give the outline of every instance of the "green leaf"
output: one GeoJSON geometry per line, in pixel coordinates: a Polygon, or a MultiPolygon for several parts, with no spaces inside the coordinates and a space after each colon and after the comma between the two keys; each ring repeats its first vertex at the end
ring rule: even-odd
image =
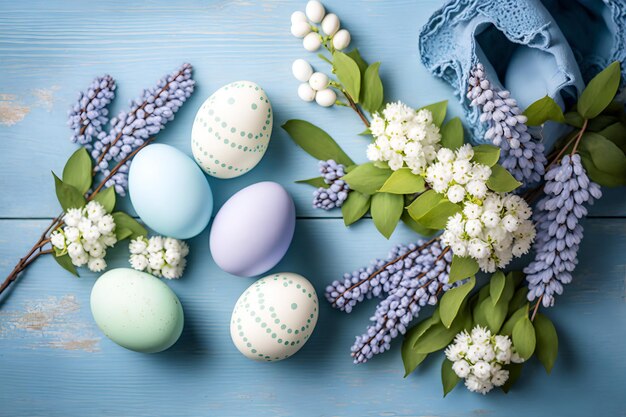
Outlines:
{"type": "Polygon", "coordinates": [[[418,221],[427,213],[432,209],[440,202],[446,197],[438,193],[431,189],[423,193],[414,200],[407,208],[410,215],[414,220],[418,221]]]}
{"type": "Polygon", "coordinates": [[[473,275],[468,282],[458,287],[453,288],[449,290],[441,297],[439,309],[441,320],[445,327],[450,328],[459,311],[460,308],[464,301],[475,285],[475,278],[473,275]]]}
{"type": "Polygon", "coordinates": [[[517,290],[512,298],[509,303],[508,313],[509,315],[513,313],[524,306],[527,302],[527,297],[528,289],[525,285],[517,290]]]}
{"type": "Polygon", "coordinates": [[[361,73],[357,64],[352,58],[342,52],[336,51],[333,55],[333,65],[334,71],[346,91],[351,97],[355,103],[359,102],[361,83],[361,73]]]}
{"type": "Polygon", "coordinates": [[[486,184],[488,188],[496,192],[510,192],[514,190],[519,187],[522,183],[518,181],[504,168],[501,165],[497,164],[491,167],[492,172],[486,184]]]}
{"type": "Polygon", "coordinates": [[[432,229],[445,229],[449,217],[450,217],[461,211],[461,207],[457,204],[451,202],[446,199],[443,199],[433,208],[416,221],[426,227],[432,229]]]}
{"type": "Polygon", "coordinates": [[[319,187],[325,188],[329,188],[329,184],[325,182],[323,177],[314,177],[316,178],[312,178],[303,180],[294,181],[297,183],[310,185],[316,188],[321,188],[319,187]]]}
{"type": "Polygon", "coordinates": [[[449,283],[453,283],[460,280],[474,276],[478,272],[479,268],[477,261],[470,257],[460,257],[454,254],[453,256],[450,268],[449,279],[449,283]]]}
{"type": "Polygon", "coordinates": [[[512,334],[514,326],[516,325],[518,321],[522,319],[524,316],[528,317],[529,306],[527,302],[526,304],[514,312],[508,319],[500,330],[500,334],[506,335],[510,336],[512,334]]]}
{"type": "Polygon", "coordinates": [[[506,284],[506,279],[504,273],[499,270],[491,277],[490,284],[490,294],[492,301],[494,305],[499,301],[506,284]]]}
{"type": "Polygon", "coordinates": [[[448,100],[443,101],[439,102],[428,105],[421,108],[419,110],[425,109],[431,111],[433,118],[433,122],[436,126],[441,127],[446,116],[448,100]]]}
{"type": "Polygon", "coordinates": [[[619,121],[618,117],[606,115],[601,114],[595,118],[589,120],[587,126],[586,131],[598,132],[615,123],[619,121]]]}
{"type": "Polygon", "coordinates": [[[460,379],[457,375],[452,368],[453,363],[446,358],[445,357],[442,366],[441,373],[443,389],[444,397],[455,388],[458,383],[460,379]]]}
{"type": "Polygon", "coordinates": [[[81,147],[71,155],[64,167],[62,175],[62,179],[64,183],[74,187],[83,195],[88,191],[92,183],[92,162],[87,150],[83,147],[81,147]]]}
{"type": "Polygon", "coordinates": [[[84,195],[78,190],[74,187],[70,185],[65,183],[54,174],[54,171],[52,174],[54,178],[55,182],[55,189],[58,200],[60,204],[64,211],[66,211],[71,208],[80,208],[84,206],[86,202],[84,195]]]}
{"type": "Polygon", "coordinates": [[[548,374],[551,372],[558,354],[558,338],[556,330],[552,322],[547,317],[540,313],[538,313],[533,322],[537,340],[536,355],[540,362],[542,363],[548,374]]]}
{"type": "Polygon", "coordinates": [[[492,145],[483,144],[473,147],[474,153],[472,160],[474,162],[492,167],[497,163],[500,157],[500,148],[492,145]]]}
{"type": "Polygon", "coordinates": [[[505,369],[509,371],[509,377],[505,383],[502,387],[502,389],[505,393],[509,392],[511,388],[521,375],[523,367],[523,363],[511,363],[504,366],[504,370],[505,369]]]}
{"type": "Polygon", "coordinates": [[[433,314],[433,316],[425,319],[407,331],[404,337],[401,349],[401,354],[405,370],[405,378],[416,369],[417,366],[426,358],[428,354],[418,353],[414,351],[413,347],[419,338],[431,327],[437,323],[440,323],[439,318],[437,314],[433,314]]]}
{"type": "Polygon", "coordinates": [[[420,235],[427,237],[432,235],[437,232],[436,230],[427,228],[423,226],[414,220],[405,209],[401,217],[402,222],[407,226],[420,235]]]}
{"type": "Polygon", "coordinates": [[[589,153],[583,150],[578,150],[581,157],[581,161],[584,168],[590,179],[595,182],[602,186],[611,187],[618,187],[624,185],[624,180],[611,174],[605,172],[596,166],[593,161],[589,153]]]}
{"type": "Polygon", "coordinates": [[[446,148],[453,150],[460,148],[464,142],[464,134],[463,127],[461,121],[459,117],[455,117],[445,124],[441,129],[441,145],[446,148]]]}
{"type": "Polygon", "coordinates": [[[604,172],[621,179],[626,179],[626,157],[619,147],[609,140],[596,133],[590,132],[585,132],[581,138],[580,147],[581,150],[588,152],[595,166],[599,168],[604,172]]]}
{"type": "Polygon", "coordinates": [[[374,161],[373,163],[375,167],[382,169],[390,169],[388,162],[384,161],[374,161]]]}
{"type": "Polygon", "coordinates": [[[626,152],[626,126],[622,123],[618,122],[611,125],[598,132],[598,134],[604,137],[612,142],[624,152],[626,152]]]}
{"type": "Polygon", "coordinates": [[[584,125],[584,119],[581,115],[574,111],[572,111],[565,114],[565,123],[571,126],[575,127],[579,129],[584,125]]]}
{"type": "Polygon", "coordinates": [[[377,193],[372,196],[371,207],[371,213],[374,224],[379,232],[388,239],[395,229],[404,209],[404,199],[402,195],[386,193],[377,193]]]}
{"type": "Polygon", "coordinates": [[[332,138],[324,131],[318,127],[308,122],[301,120],[291,119],[281,126],[291,137],[295,143],[301,147],[308,153],[315,158],[319,160],[327,160],[331,159],[346,166],[354,165],[354,163],[332,138]]]}
{"type": "Polygon", "coordinates": [[[107,213],[111,213],[115,207],[116,201],[116,195],[114,187],[109,187],[101,191],[96,194],[93,200],[103,205],[104,208],[107,213]]]}
{"type": "Polygon", "coordinates": [[[532,323],[527,315],[518,320],[516,324],[514,325],[512,333],[512,342],[518,354],[525,360],[531,357],[536,348],[536,339],[535,330],[532,323]]]}
{"type": "Polygon", "coordinates": [[[383,103],[384,95],[382,82],[379,75],[380,62],[375,63],[370,65],[364,73],[362,89],[362,104],[365,109],[371,113],[374,113],[379,110],[383,103]]]}
{"type": "Polygon", "coordinates": [[[420,193],[425,190],[425,182],[423,177],[412,173],[410,168],[402,168],[393,172],[380,189],[379,192],[385,192],[395,194],[407,194],[420,193]]]}
{"type": "Polygon", "coordinates": [[[593,78],[589,83],[582,93],[577,104],[577,110],[580,115],[588,120],[597,117],[611,102],[617,93],[621,77],[620,61],[615,61],[593,78]]]}
{"type": "Polygon", "coordinates": [[[371,197],[368,195],[353,190],[349,192],[348,197],[341,207],[344,224],[348,226],[359,220],[366,214],[370,207],[371,197]]]}
{"type": "Polygon", "coordinates": [[[546,95],[546,96],[532,103],[523,113],[528,119],[526,123],[529,126],[537,126],[542,125],[547,121],[553,121],[561,123],[565,123],[565,118],[561,109],[561,108],[550,96],[546,95]]]}
{"type": "Polygon", "coordinates": [[[363,59],[359,52],[358,48],[355,48],[345,54],[352,58],[359,68],[362,78],[368,66],[367,62],[363,59]]]}
{"type": "Polygon", "coordinates": [[[147,236],[147,230],[136,220],[127,214],[119,211],[112,213],[116,226],[115,230],[116,236],[118,240],[123,240],[129,237],[134,239],[139,236],[147,236]]]}
{"type": "Polygon", "coordinates": [[[343,179],[350,187],[350,189],[358,191],[364,194],[373,195],[380,189],[392,173],[391,169],[385,169],[377,168],[371,161],[357,166],[345,175],[343,179]]]}
{"type": "MultiPolygon", "coordinates": [[[[460,326],[451,326],[451,328],[447,328],[441,323],[437,323],[428,329],[416,342],[413,348],[418,353],[426,354],[437,351],[447,346],[457,334],[460,326]]],[[[458,324],[456,320],[454,324],[458,324]]]]}
{"type": "Polygon", "coordinates": [[[508,300],[501,298],[498,302],[494,304],[491,295],[481,302],[481,308],[486,320],[488,327],[493,334],[497,334],[502,326],[507,314],[508,308],[508,300]]]}
{"type": "Polygon", "coordinates": [[[66,270],[72,274],[77,277],[79,277],[79,275],[68,254],[64,254],[66,255],[58,256],[53,256],[53,257],[58,264],[66,270]]]}
{"type": "Polygon", "coordinates": [[[368,128],[366,128],[366,129],[357,135],[362,136],[371,136],[372,134],[371,130],[368,128]]]}

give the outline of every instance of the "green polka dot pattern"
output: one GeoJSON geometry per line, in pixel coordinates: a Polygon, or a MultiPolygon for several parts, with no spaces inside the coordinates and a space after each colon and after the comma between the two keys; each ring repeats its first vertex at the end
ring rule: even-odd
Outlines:
{"type": "Polygon", "coordinates": [[[277,273],[258,280],[241,295],[234,308],[231,320],[231,337],[238,350],[247,357],[254,360],[271,362],[285,359],[296,353],[306,342],[310,337],[318,319],[318,300],[315,290],[309,281],[300,275],[293,273],[277,273]]]}
{"type": "Polygon", "coordinates": [[[198,111],[192,127],[191,142],[192,151],[196,161],[207,174],[220,178],[233,178],[244,174],[256,166],[267,150],[273,125],[273,113],[269,99],[263,89],[255,83],[247,81],[238,81],[227,85],[219,89],[204,102],[198,111]]]}

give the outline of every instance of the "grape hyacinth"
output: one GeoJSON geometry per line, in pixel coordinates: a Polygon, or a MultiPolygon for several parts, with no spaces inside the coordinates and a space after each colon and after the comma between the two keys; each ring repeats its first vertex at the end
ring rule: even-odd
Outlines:
{"type": "Polygon", "coordinates": [[[341,179],[345,174],[345,166],[337,163],[333,160],[319,161],[319,169],[325,183],[329,185],[329,188],[319,187],[314,193],[313,207],[328,210],[332,209],[336,207],[341,207],[347,198],[350,190],[348,185],[345,181],[341,179]]]}
{"type": "Polygon", "coordinates": [[[480,116],[480,121],[489,125],[484,137],[501,148],[500,164],[527,187],[540,182],[545,170],[546,161],[543,144],[534,140],[528,131],[527,120],[518,106],[516,100],[510,97],[510,92],[506,90],[500,90],[493,86],[486,77],[485,71],[482,64],[477,64],[470,74],[467,98],[471,101],[470,105],[478,108],[483,112],[480,116]]]}
{"type": "Polygon", "coordinates": [[[583,228],[579,221],[588,214],[585,204],[593,204],[594,199],[602,197],[599,185],[590,181],[581,163],[580,155],[576,154],[572,156],[566,155],[559,164],[550,169],[545,175],[546,183],[544,187],[545,197],[538,202],[535,217],[537,232],[534,248],[536,253],[535,258],[524,270],[529,285],[528,300],[533,301],[539,297],[544,307],[554,306],[554,294],[562,294],[564,284],[571,283],[573,271],[577,264],[577,252],[583,236],[583,228]]]}
{"type": "Polygon", "coordinates": [[[385,297],[377,306],[374,316],[370,319],[373,323],[367,329],[365,333],[357,337],[350,351],[355,363],[365,363],[375,355],[384,352],[390,348],[391,341],[399,335],[405,333],[409,324],[418,314],[421,308],[427,304],[433,305],[437,303],[439,294],[464,282],[448,285],[448,277],[452,254],[448,248],[443,248],[438,238],[427,242],[419,241],[415,244],[401,245],[394,247],[386,260],[377,259],[369,266],[345,275],[343,281],[335,281],[326,288],[326,299],[335,307],[349,314],[355,305],[364,300],[374,297],[385,297]]]}
{"type": "Polygon", "coordinates": [[[114,91],[116,87],[115,80],[109,75],[94,79],[91,85],[85,92],[81,92],[78,100],[68,113],[68,124],[73,131],[70,141],[83,145],[90,150],[92,141],[102,132],[103,128],[108,122],[108,111],[107,107],[114,97],[114,91]]]}
{"type": "MultiPolygon", "coordinates": [[[[130,110],[121,112],[111,120],[111,129],[108,133],[100,132],[96,140],[93,144],[92,156],[97,163],[96,169],[106,176],[110,175],[110,169],[109,165],[112,160],[120,161],[128,156],[134,150],[143,145],[146,140],[155,135],[164,127],[166,123],[172,120],[176,112],[193,92],[195,82],[191,77],[192,69],[191,65],[186,63],[173,73],[161,79],[154,88],[144,90],[142,97],[132,101],[130,110]]],[[[105,187],[114,186],[117,193],[124,196],[127,184],[129,161],[117,171],[106,183],[105,187]]]]}

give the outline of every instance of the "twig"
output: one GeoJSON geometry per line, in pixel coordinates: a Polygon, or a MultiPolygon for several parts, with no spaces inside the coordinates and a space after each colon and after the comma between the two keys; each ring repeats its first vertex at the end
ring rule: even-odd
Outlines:
{"type": "Polygon", "coordinates": [[[359,106],[356,104],[352,98],[346,91],[342,90],[342,92],[348,101],[349,106],[355,111],[368,129],[370,128],[370,124],[368,120],[361,110],[359,106]]]}
{"type": "Polygon", "coordinates": [[[534,321],[535,318],[542,300],[543,296],[543,293],[538,299],[533,309],[533,311],[531,317],[531,321],[534,321]]]}

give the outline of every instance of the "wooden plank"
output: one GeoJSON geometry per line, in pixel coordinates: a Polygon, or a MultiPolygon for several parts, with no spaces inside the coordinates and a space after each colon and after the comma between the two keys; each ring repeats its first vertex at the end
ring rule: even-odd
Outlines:
{"type": "MultiPolygon", "coordinates": [[[[376,303],[367,301],[349,316],[333,309],[321,299],[320,321],[309,343],[292,359],[272,364],[250,362],[238,353],[230,340],[228,323],[234,301],[253,280],[230,276],[216,268],[207,251],[207,232],[191,242],[190,264],[183,279],[168,283],[179,296],[185,309],[186,325],[180,342],[163,354],[143,355],[124,350],[102,336],[92,321],[88,305],[94,274],[82,271],[82,279],[72,278],[49,259],[37,261],[0,306],[0,373],[3,381],[0,393],[1,415],[20,416],[112,415],[117,416],[203,415],[256,416],[471,416],[489,414],[501,416],[620,415],[624,408],[622,397],[626,376],[624,327],[626,322],[624,249],[626,245],[626,220],[588,220],[575,280],[547,313],[555,322],[560,334],[560,354],[551,377],[536,363],[530,365],[514,390],[507,396],[497,393],[484,397],[471,393],[460,387],[443,401],[439,378],[439,359],[429,361],[415,374],[404,380],[398,340],[389,352],[364,365],[352,365],[348,352],[355,335],[363,331],[376,303]]],[[[370,220],[346,230],[338,219],[298,220],[295,240],[288,254],[274,270],[298,272],[309,278],[321,297],[328,282],[378,256],[385,255],[392,243],[408,242],[416,236],[402,227],[389,242],[377,234],[370,220]]],[[[0,271],[3,276],[45,225],[43,221],[0,221],[0,271]]],[[[126,247],[122,244],[109,257],[112,267],[126,266],[126,247]]]]}

